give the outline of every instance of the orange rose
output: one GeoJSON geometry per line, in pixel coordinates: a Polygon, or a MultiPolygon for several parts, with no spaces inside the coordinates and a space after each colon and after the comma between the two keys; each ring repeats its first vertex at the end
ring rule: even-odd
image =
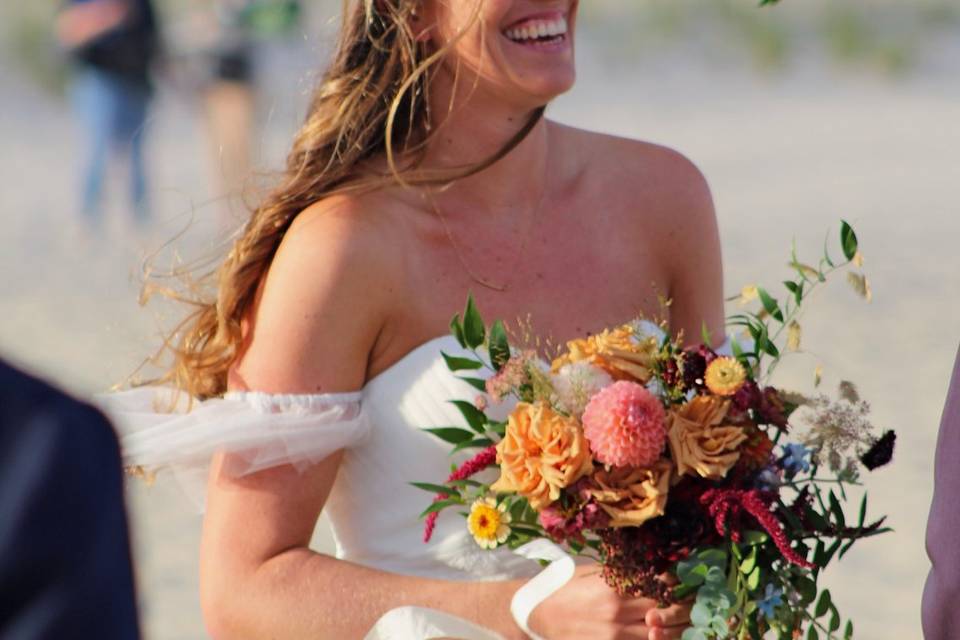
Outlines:
{"type": "Polygon", "coordinates": [[[658,347],[656,339],[652,337],[636,339],[636,329],[628,324],[582,339],[574,340],[567,343],[567,353],[557,358],[552,362],[551,369],[554,374],[564,365],[585,360],[605,370],[616,380],[635,380],[645,384],[652,376],[652,365],[658,347]]]}
{"type": "Polygon", "coordinates": [[[667,419],[670,450],[679,475],[697,475],[714,480],[722,479],[739,458],[741,452],[737,449],[748,438],[741,427],[723,424],[730,406],[730,401],[714,396],[697,396],[681,407],[670,412],[667,419]]]}
{"type": "Polygon", "coordinates": [[[672,470],[671,462],[661,459],[650,468],[615,467],[609,470],[600,469],[591,478],[596,487],[587,491],[611,518],[610,527],[638,526],[650,519],[664,514],[672,470]]]}
{"type": "Polygon", "coordinates": [[[490,489],[499,492],[515,492],[526,498],[534,509],[540,510],[559,498],[560,491],[594,469],[587,441],[577,420],[555,413],[548,405],[539,402],[534,404],[519,403],[509,417],[504,439],[497,445],[497,461],[500,466],[501,476],[490,489]]]}

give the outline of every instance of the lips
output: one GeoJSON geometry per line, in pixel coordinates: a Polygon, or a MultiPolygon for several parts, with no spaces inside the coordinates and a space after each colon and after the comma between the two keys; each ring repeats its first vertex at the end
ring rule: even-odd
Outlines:
{"type": "Polygon", "coordinates": [[[559,43],[566,39],[568,31],[568,25],[566,17],[561,14],[557,14],[553,16],[528,18],[513,24],[503,32],[506,37],[514,42],[522,44],[545,43],[559,43]]]}

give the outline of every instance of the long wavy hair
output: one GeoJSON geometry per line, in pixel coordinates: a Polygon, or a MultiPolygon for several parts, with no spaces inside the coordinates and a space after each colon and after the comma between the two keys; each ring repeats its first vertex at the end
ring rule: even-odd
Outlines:
{"type": "Polygon", "coordinates": [[[286,232],[299,212],[332,195],[368,191],[392,185],[441,186],[484,170],[506,155],[522,141],[542,117],[543,108],[536,110],[522,128],[496,153],[483,161],[438,173],[422,171],[422,162],[438,124],[429,106],[430,84],[454,44],[478,21],[483,0],[478,0],[474,20],[440,50],[418,40],[411,26],[417,19],[417,9],[423,0],[344,0],[342,27],[333,60],[313,94],[305,121],[296,135],[277,185],[256,207],[223,262],[213,272],[191,279],[188,294],[161,288],[157,290],[194,308],[168,336],[158,355],[170,352],[173,362],[159,381],[200,400],[225,393],[228,372],[242,352],[242,322],[251,309],[259,286],[286,232]],[[390,170],[386,173],[371,171],[371,160],[384,157],[390,170]]]}

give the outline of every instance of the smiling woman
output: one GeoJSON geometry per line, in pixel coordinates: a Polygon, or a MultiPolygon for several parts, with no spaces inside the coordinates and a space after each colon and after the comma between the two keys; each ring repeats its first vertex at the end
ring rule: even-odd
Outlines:
{"type": "MultiPolygon", "coordinates": [[[[189,414],[149,418],[150,430],[128,421],[127,463],[208,473],[200,585],[208,629],[216,637],[308,637],[613,638],[680,638],[690,609],[617,596],[591,567],[580,567],[546,589],[527,580],[541,569],[535,562],[508,552],[483,553],[478,542],[497,536],[492,510],[474,517],[474,536],[456,523],[439,524],[429,547],[422,544],[415,514],[422,496],[409,482],[450,468],[447,450],[421,429],[454,424],[460,417],[442,398],[472,399],[473,392],[450,375],[440,353],[456,354],[459,345],[443,337],[450,317],[469,291],[494,317],[532,317],[540,334],[564,339],[661,311],[660,296],[670,296],[670,330],[699,335],[703,326],[722,336],[722,282],[717,231],[709,190],[697,169],[682,156],[663,147],[571,129],[542,118],[549,101],[573,87],[577,2],[573,0],[367,0],[349,6],[334,62],[323,78],[276,190],[257,208],[216,276],[216,299],[191,300],[198,310],[172,340],[174,365],[164,382],[200,401],[189,414]],[[337,540],[336,558],[307,548],[320,510],[328,512],[337,540]]],[[[129,409],[143,405],[142,391],[126,396],[129,409]]]]}

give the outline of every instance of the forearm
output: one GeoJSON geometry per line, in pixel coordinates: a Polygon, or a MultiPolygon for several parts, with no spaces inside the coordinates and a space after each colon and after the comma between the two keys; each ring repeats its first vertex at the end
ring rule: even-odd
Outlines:
{"type": "Polygon", "coordinates": [[[215,594],[205,599],[204,608],[211,634],[216,638],[363,638],[380,617],[395,607],[416,606],[437,609],[494,630],[509,639],[526,637],[513,622],[509,609],[510,599],[524,581],[476,582],[458,582],[400,575],[376,570],[299,548],[280,554],[244,575],[221,575],[209,577],[212,582],[221,581],[220,587],[204,591],[215,594]]]}

